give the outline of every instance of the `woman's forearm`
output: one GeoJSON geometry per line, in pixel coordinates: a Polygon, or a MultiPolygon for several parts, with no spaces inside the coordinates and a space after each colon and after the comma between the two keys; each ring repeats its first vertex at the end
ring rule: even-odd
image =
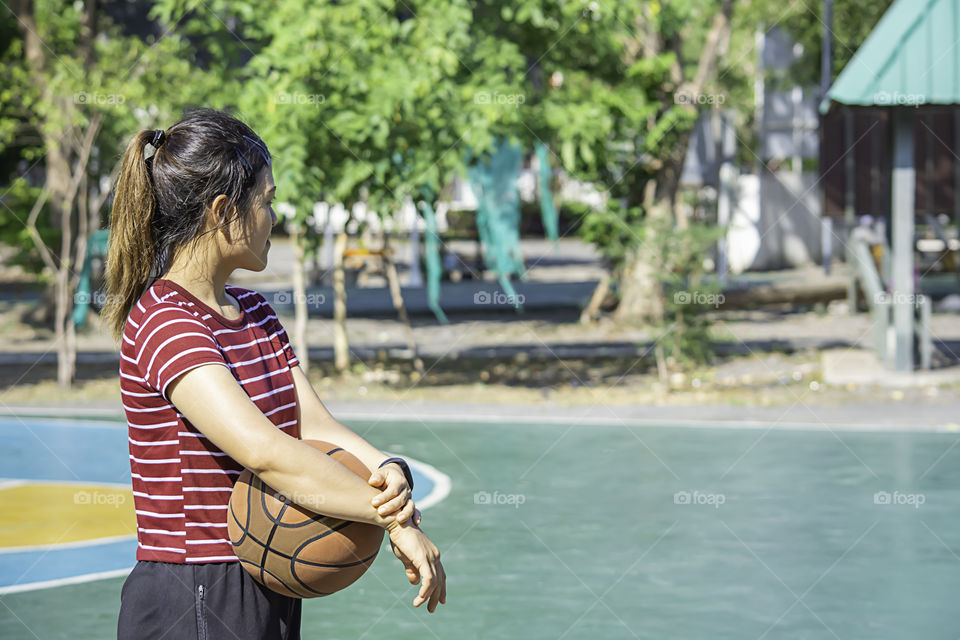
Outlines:
{"type": "Polygon", "coordinates": [[[396,523],[395,516],[381,517],[372,504],[372,499],[381,492],[334,459],[278,429],[249,398],[226,367],[208,364],[186,372],[170,386],[170,398],[179,411],[215,445],[244,467],[248,468],[274,489],[286,495],[295,503],[318,513],[390,528],[396,523]]]}
{"type": "Polygon", "coordinates": [[[373,472],[389,456],[372,445],[333,417],[319,398],[302,369],[298,366],[293,368],[292,374],[297,394],[301,421],[300,430],[302,438],[326,441],[342,447],[357,457],[373,472]]]}
{"type": "Polygon", "coordinates": [[[371,471],[376,470],[382,462],[390,456],[375,447],[353,431],[332,417],[328,419],[317,419],[301,425],[301,437],[306,440],[310,439],[326,441],[342,447],[357,457],[371,471]]]}
{"type": "MultiPolygon", "coordinates": [[[[382,517],[371,504],[372,498],[381,492],[339,462],[312,447],[278,432],[282,437],[273,442],[261,457],[261,468],[255,472],[264,482],[283,494],[294,503],[315,512],[344,519],[373,524],[385,528],[395,521],[395,516],[382,517]]],[[[351,451],[344,443],[338,440],[334,443],[351,451]]]]}

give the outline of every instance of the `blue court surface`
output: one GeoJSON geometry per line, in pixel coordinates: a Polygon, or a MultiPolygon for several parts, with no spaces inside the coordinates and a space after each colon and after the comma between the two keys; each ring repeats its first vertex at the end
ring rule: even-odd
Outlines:
{"type": "MultiPolygon", "coordinates": [[[[441,551],[448,578],[448,603],[432,615],[410,606],[415,592],[386,545],[368,573],[345,592],[304,602],[304,638],[630,638],[779,639],[783,638],[956,639],[960,634],[957,600],[960,584],[960,437],[954,433],[647,426],[518,421],[399,421],[389,417],[346,422],[380,448],[428,463],[434,469],[417,480],[418,490],[448,495],[425,511],[422,526],[441,551]]],[[[120,424],[7,418],[1,423],[3,478],[113,483],[126,483],[126,432],[120,424]]],[[[0,594],[0,639],[64,638],[110,638],[115,632],[122,577],[0,594]]],[[[26,562],[6,554],[0,573],[8,585],[51,579],[58,564],[34,555],[26,562]]],[[[80,563],[64,572],[107,571],[132,564],[132,543],[87,546],[91,564],[80,563]]]]}
{"type": "MultiPolygon", "coordinates": [[[[5,444],[0,451],[0,506],[4,491],[29,490],[31,484],[59,485],[72,496],[78,492],[109,488],[130,490],[130,476],[125,425],[121,423],[0,417],[0,440],[5,444]]],[[[123,574],[134,565],[137,545],[132,510],[128,523],[120,523],[107,535],[63,542],[64,534],[70,537],[69,525],[75,522],[73,510],[83,515],[89,505],[74,503],[64,510],[61,526],[50,532],[49,538],[58,542],[37,545],[26,536],[10,536],[4,541],[11,545],[0,544],[0,594],[83,581],[88,578],[123,574]]],[[[415,489],[414,499],[419,502],[426,498],[426,507],[443,497],[445,477],[414,461],[412,465],[415,489]]],[[[0,520],[0,527],[7,522],[16,520],[16,514],[7,513],[0,520]]]]}

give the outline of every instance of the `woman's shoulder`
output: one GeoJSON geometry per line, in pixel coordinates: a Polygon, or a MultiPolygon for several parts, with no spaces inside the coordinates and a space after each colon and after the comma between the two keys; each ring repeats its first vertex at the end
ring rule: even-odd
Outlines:
{"type": "Polygon", "coordinates": [[[193,317],[199,317],[197,311],[191,308],[190,302],[181,296],[177,290],[164,287],[162,283],[156,282],[148,287],[133,306],[128,316],[127,326],[132,333],[138,334],[143,325],[154,316],[159,313],[176,309],[177,310],[189,312],[193,317]]]}
{"type": "Polygon", "coordinates": [[[256,324],[268,321],[273,322],[278,322],[277,315],[270,302],[274,298],[280,294],[265,295],[257,291],[231,285],[226,285],[226,291],[239,302],[243,310],[256,324]]]}
{"type": "Polygon", "coordinates": [[[267,305],[266,298],[260,293],[254,290],[232,285],[226,285],[225,289],[232,297],[238,301],[243,309],[248,312],[258,307],[267,305]]]}

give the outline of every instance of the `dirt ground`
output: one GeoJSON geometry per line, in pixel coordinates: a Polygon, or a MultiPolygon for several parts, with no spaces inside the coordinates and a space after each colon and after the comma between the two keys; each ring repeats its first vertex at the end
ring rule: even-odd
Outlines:
{"type": "MultiPolygon", "coordinates": [[[[329,362],[313,362],[308,375],[323,400],[431,402],[574,405],[681,405],[724,404],[740,406],[783,406],[798,403],[833,405],[851,402],[886,402],[905,403],[960,402],[960,384],[901,389],[889,389],[859,385],[833,386],[822,382],[819,350],[807,350],[794,353],[764,353],[726,358],[710,366],[670,374],[667,384],[661,382],[652,364],[645,359],[554,359],[517,357],[501,361],[449,358],[425,362],[426,376],[421,376],[409,362],[355,362],[347,373],[338,376],[329,362]]],[[[63,390],[56,385],[54,367],[49,365],[5,369],[0,376],[0,402],[4,405],[119,405],[119,382],[114,364],[82,366],[73,389],[63,390]]]]}
{"type": "MultiPolygon", "coordinates": [[[[960,402],[960,384],[896,389],[852,385],[836,386],[823,383],[822,350],[868,348],[872,329],[868,313],[849,314],[844,301],[800,311],[785,309],[716,312],[711,333],[722,354],[711,365],[685,370],[675,366],[665,381],[659,378],[652,355],[626,354],[614,357],[589,357],[593,348],[650,344],[659,337],[658,329],[621,323],[608,316],[589,326],[579,325],[576,310],[515,314],[451,316],[451,323],[443,326],[430,317],[413,317],[413,333],[424,360],[425,376],[414,370],[412,362],[389,355],[406,345],[406,329],[393,318],[350,318],[347,327],[351,347],[366,354],[363,361],[355,357],[348,373],[336,374],[327,355],[332,344],[333,324],[329,318],[311,317],[307,326],[311,351],[325,355],[312,358],[309,376],[323,399],[348,401],[385,400],[518,404],[587,405],[693,405],[780,406],[794,403],[841,404],[845,402],[960,402]],[[483,355],[498,347],[497,358],[483,355]],[[511,355],[501,357],[506,345],[511,355]],[[571,347],[577,357],[567,357],[571,347]]],[[[0,404],[119,404],[119,386],[114,342],[98,324],[96,315],[77,337],[80,352],[100,355],[101,362],[80,363],[75,387],[65,391],[56,386],[53,358],[38,363],[36,355],[56,353],[53,331],[30,315],[38,303],[37,295],[5,289],[0,297],[0,358],[12,355],[14,364],[0,365],[0,404]]],[[[932,322],[932,334],[945,350],[960,352],[960,315],[935,312],[932,322]]],[[[293,327],[293,317],[280,316],[285,327],[293,327]]]]}

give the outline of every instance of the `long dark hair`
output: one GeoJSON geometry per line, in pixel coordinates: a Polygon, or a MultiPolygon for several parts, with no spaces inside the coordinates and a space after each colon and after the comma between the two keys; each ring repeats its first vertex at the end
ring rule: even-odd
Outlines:
{"type": "Polygon", "coordinates": [[[221,221],[214,231],[237,219],[243,220],[250,210],[259,173],[271,162],[268,148],[250,127],[232,116],[214,109],[197,109],[187,113],[185,117],[164,132],[145,130],[138,133],[129,144],[124,155],[116,186],[111,219],[109,248],[106,266],[107,301],[103,315],[116,340],[120,339],[130,310],[149,285],[167,269],[178,250],[202,237],[206,209],[219,194],[228,197],[227,211],[234,211],[233,217],[221,221]],[[145,146],[156,143],[156,151],[148,158],[145,146]]]}

